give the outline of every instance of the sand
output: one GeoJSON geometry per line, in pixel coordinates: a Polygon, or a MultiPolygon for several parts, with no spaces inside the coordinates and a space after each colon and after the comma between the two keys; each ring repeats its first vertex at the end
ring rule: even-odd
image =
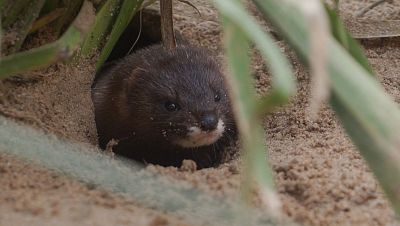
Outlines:
{"type": "MultiPolygon", "coordinates": [[[[264,126],[267,132],[267,143],[270,163],[274,169],[279,196],[282,200],[284,213],[295,221],[309,225],[400,225],[396,218],[376,180],[358,152],[344,132],[329,106],[324,106],[315,121],[310,121],[307,116],[309,85],[309,76],[283,44],[279,43],[292,60],[298,81],[298,93],[288,106],[278,110],[264,120],[264,126]]],[[[135,201],[101,189],[94,188],[5,154],[0,154],[0,225],[147,225],[151,226],[172,225],[187,225],[182,219],[137,205],[135,201]]],[[[54,65],[47,69],[26,74],[0,83],[0,114],[4,115],[61,137],[90,145],[96,144],[96,134],[90,98],[90,86],[94,75],[93,62],[89,61],[72,66],[54,65]]],[[[208,1],[193,1],[201,13],[201,18],[191,7],[178,3],[175,11],[176,27],[190,42],[210,49],[222,61],[221,32],[216,11],[208,1]]],[[[150,170],[158,172],[163,175],[188,182],[202,190],[230,199],[236,198],[240,182],[240,159],[225,164],[220,167],[195,171],[190,170],[181,170],[171,167],[149,166],[150,170]]],[[[382,84],[396,102],[400,103],[400,55],[399,40],[364,45],[367,55],[382,84]]],[[[270,77],[260,57],[255,53],[253,69],[257,89],[260,93],[268,89],[270,82],[270,77]]],[[[400,19],[398,4],[395,0],[393,5],[387,3],[366,14],[364,19],[400,19]]],[[[343,17],[350,20],[368,1],[349,1],[343,1],[341,8],[343,17]]]]}

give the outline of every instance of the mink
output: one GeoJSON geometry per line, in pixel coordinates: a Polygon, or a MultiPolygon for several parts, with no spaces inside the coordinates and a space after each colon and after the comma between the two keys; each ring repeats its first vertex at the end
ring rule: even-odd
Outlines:
{"type": "Polygon", "coordinates": [[[139,50],[133,54],[127,56],[102,71],[97,77],[92,88],[92,98],[95,110],[95,119],[98,132],[100,147],[104,149],[111,140],[117,140],[118,144],[113,147],[114,153],[145,163],[158,164],[164,166],[180,166],[183,160],[189,159],[195,161],[198,168],[213,167],[217,166],[226,160],[227,152],[234,150],[230,148],[235,140],[237,131],[224,79],[218,64],[207,50],[185,43],[168,52],[162,45],[155,45],[139,50]]]}

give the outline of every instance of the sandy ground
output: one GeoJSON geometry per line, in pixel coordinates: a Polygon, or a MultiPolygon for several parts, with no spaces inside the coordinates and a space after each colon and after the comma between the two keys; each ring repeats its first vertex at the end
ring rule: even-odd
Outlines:
{"type": "MultiPolygon", "coordinates": [[[[328,107],[322,109],[317,120],[313,122],[308,120],[306,109],[308,105],[308,75],[291,56],[299,83],[298,94],[287,107],[281,109],[265,119],[264,123],[267,134],[268,154],[275,173],[277,186],[285,214],[298,222],[310,225],[400,225],[396,219],[376,180],[328,107]]],[[[187,225],[183,221],[173,216],[139,206],[134,201],[103,190],[94,188],[53,173],[43,168],[28,163],[6,154],[0,154],[0,225],[148,225],[152,226],[171,225],[187,225]]],[[[91,144],[95,144],[95,133],[90,97],[90,85],[93,78],[93,62],[84,62],[73,68],[59,65],[0,83],[0,113],[35,126],[44,130],[72,140],[91,144]]],[[[178,4],[175,11],[176,27],[190,41],[211,50],[222,60],[222,51],[220,41],[221,33],[216,12],[212,5],[204,1],[194,1],[201,13],[201,18],[190,7],[178,4]]],[[[182,172],[175,168],[153,166],[149,168],[164,175],[189,182],[203,190],[229,198],[236,196],[239,186],[240,175],[236,169],[239,161],[235,160],[214,169],[206,169],[193,172],[182,172]]],[[[400,42],[394,41],[384,45],[364,46],[369,59],[385,88],[397,102],[400,102],[400,42]]],[[[257,88],[260,92],[269,88],[270,77],[259,56],[255,53],[253,70],[257,88]]],[[[393,5],[387,4],[378,7],[375,12],[366,14],[364,18],[400,19],[399,3],[395,1],[393,5]]],[[[341,7],[343,16],[349,18],[362,7],[366,1],[344,1],[341,7]]],[[[282,48],[288,55],[292,55],[286,48],[282,48]]]]}

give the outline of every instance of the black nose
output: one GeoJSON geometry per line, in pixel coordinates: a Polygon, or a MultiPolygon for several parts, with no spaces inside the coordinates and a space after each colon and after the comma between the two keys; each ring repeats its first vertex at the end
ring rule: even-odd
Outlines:
{"type": "Polygon", "coordinates": [[[213,114],[207,114],[203,116],[201,121],[200,124],[202,130],[210,131],[215,129],[217,127],[218,121],[217,116],[213,114]]]}

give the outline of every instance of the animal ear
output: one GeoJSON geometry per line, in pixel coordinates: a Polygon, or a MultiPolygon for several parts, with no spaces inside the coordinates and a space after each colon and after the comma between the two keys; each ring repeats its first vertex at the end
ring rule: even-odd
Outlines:
{"type": "Polygon", "coordinates": [[[129,104],[126,104],[127,103],[129,102],[129,95],[133,93],[132,92],[137,86],[136,84],[141,81],[140,80],[141,74],[146,73],[147,71],[141,68],[135,68],[131,71],[124,71],[119,73],[124,75],[124,77],[121,81],[122,83],[120,87],[122,89],[117,92],[121,94],[119,99],[117,100],[119,100],[122,107],[119,108],[120,112],[120,114],[124,116],[124,117],[128,117],[130,114],[129,104]]]}
{"type": "Polygon", "coordinates": [[[144,69],[139,67],[136,67],[129,73],[128,74],[123,80],[123,86],[122,86],[125,90],[126,91],[130,91],[128,90],[134,89],[135,85],[139,80],[140,74],[142,74],[148,72],[144,69]]]}

